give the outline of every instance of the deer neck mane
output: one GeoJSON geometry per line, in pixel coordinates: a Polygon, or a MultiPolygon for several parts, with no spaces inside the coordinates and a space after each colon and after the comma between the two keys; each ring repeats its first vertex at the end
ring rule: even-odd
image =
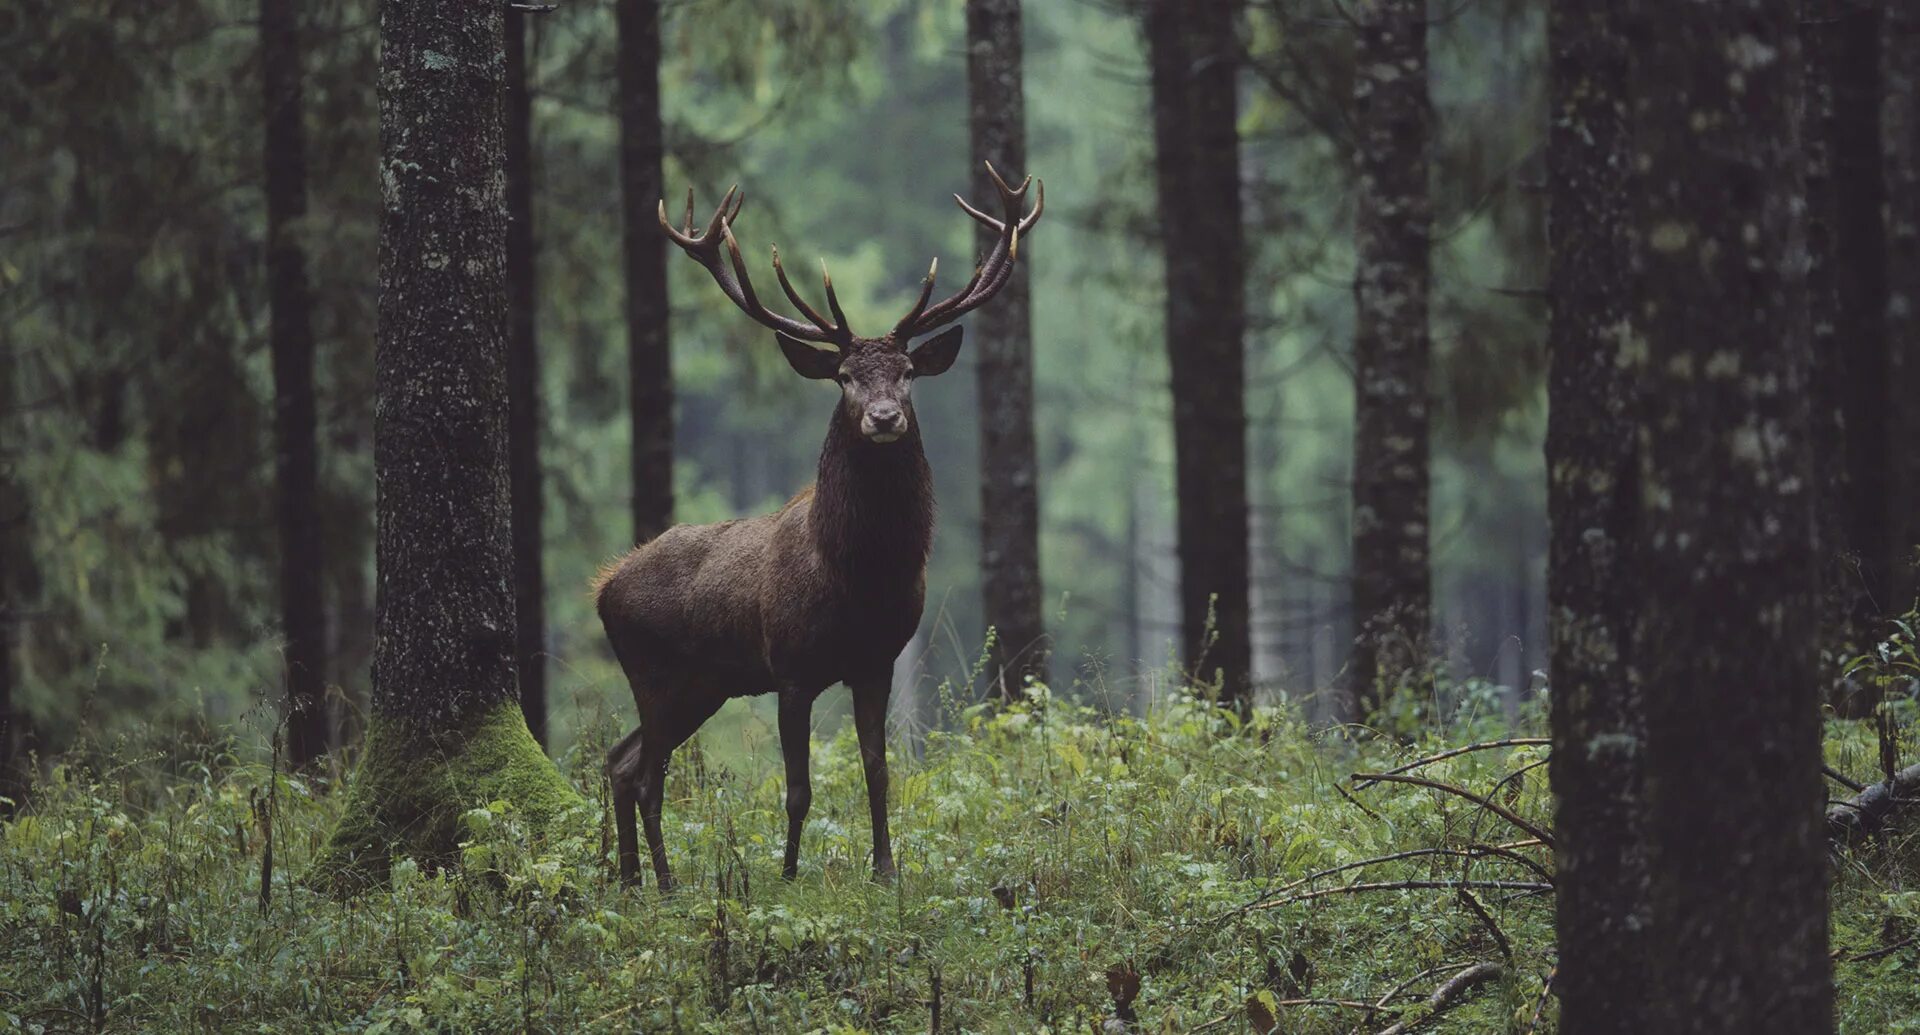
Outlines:
{"type": "MultiPolygon", "coordinates": [[[[900,579],[918,582],[930,552],[935,507],[931,474],[923,448],[917,419],[902,439],[881,445],[864,440],[843,407],[837,406],[820,457],[810,519],[811,531],[822,557],[839,570],[883,576],[897,572],[900,579]]],[[[855,587],[868,580],[853,581],[855,587]]]]}

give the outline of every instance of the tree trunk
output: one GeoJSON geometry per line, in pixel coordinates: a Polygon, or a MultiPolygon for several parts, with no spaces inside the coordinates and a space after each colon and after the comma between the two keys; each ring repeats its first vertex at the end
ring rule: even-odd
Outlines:
{"type": "Polygon", "coordinates": [[[541,439],[540,378],[536,336],[535,243],[533,220],[531,103],[527,67],[527,13],[509,10],[506,16],[506,199],[508,220],[506,246],[508,329],[507,355],[508,435],[514,599],[517,619],[514,656],[521,708],[531,733],[543,745],[547,744],[546,638],[542,554],[543,502],[539,444],[541,439]]]}
{"type": "Polygon", "coordinates": [[[1550,697],[1554,743],[1550,773],[1556,797],[1556,918],[1561,1031],[1566,1035],[1635,1035],[1648,1029],[1645,1007],[1646,866],[1640,776],[1645,728],[1629,652],[1634,613],[1630,577],[1639,496],[1633,435],[1634,381],[1618,363],[1630,316],[1629,215],[1631,153],[1627,124],[1627,48],[1611,9],[1574,0],[1555,0],[1548,18],[1551,133],[1549,139],[1549,417],[1545,452],[1548,472],[1550,697]]]}
{"type": "Polygon", "coordinates": [[[1816,456],[1822,496],[1816,510],[1822,546],[1822,647],[1827,653],[1823,682],[1835,686],[1835,705],[1843,715],[1870,713],[1878,696],[1868,686],[1837,682],[1840,667],[1875,641],[1892,588],[1890,573],[1897,559],[1890,531],[1894,517],[1889,492],[1891,387],[1887,332],[1888,260],[1882,206],[1887,194],[1880,134],[1880,19],[1877,7],[1857,0],[1805,0],[1801,9],[1807,96],[1805,137],[1816,456]]]}
{"type": "Polygon", "coordinates": [[[530,736],[516,700],[506,425],[506,236],[504,154],[504,4],[477,10],[458,0],[385,0],[381,8],[380,91],[383,191],[375,444],[378,583],[372,717],[345,811],[317,866],[316,878],[341,891],[382,879],[394,852],[440,863],[454,857],[458,815],[474,804],[503,798],[538,826],[580,801],[530,736]]]}
{"type": "MultiPolygon", "coordinates": [[[[993,661],[1002,693],[1017,695],[1027,676],[1047,681],[1049,648],[1042,617],[1042,591],[1039,565],[1037,467],[1034,427],[1029,263],[1021,263],[992,305],[975,317],[981,444],[981,551],[983,616],[997,636],[993,661]]],[[[1027,176],[1020,0],[967,0],[969,102],[974,198],[993,197],[996,189],[983,163],[992,162],[1005,176],[1027,176]]],[[[976,254],[982,262],[994,244],[995,234],[976,225],[976,254]]]]}
{"type": "MultiPolygon", "coordinates": [[[[1920,8],[1910,3],[1890,3],[1886,12],[1886,44],[1882,49],[1884,75],[1883,144],[1887,160],[1889,289],[1886,312],[1891,371],[1889,380],[1898,400],[1920,399],[1920,8]]],[[[1894,482],[1890,492],[1897,521],[1893,527],[1894,565],[1890,578],[1893,588],[1888,610],[1899,614],[1915,606],[1914,545],[1920,542],[1920,451],[1910,447],[1920,433],[1920,416],[1911,404],[1902,404],[1892,410],[1898,448],[1889,473],[1894,482]]]]}
{"type": "Polygon", "coordinates": [[[1795,4],[1779,0],[1639,1],[1633,36],[1638,314],[1624,352],[1642,386],[1640,542],[1635,546],[1639,616],[1631,655],[1646,706],[1646,781],[1651,917],[1647,940],[1649,1030],[1707,1033],[1816,1033],[1833,1031],[1817,672],[1816,557],[1807,387],[1809,356],[1798,116],[1802,74],[1795,4]],[[1716,808],[1699,809],[1700,788],[1714,787],[1716,808]]]}
{"type": "Polygon", "coordinates": [[[1165,329],[1173,400],[1184,662],[1200,681],[1220,684],[1223,699],[1243,708],[1252,704],[1244,362],[1244,249],[1241,217],[1236,82],[1238,51],[1231,0],[1149,0],[1146,21],[1151,69],[1159,206],[1166,271],[1165,329]]]}
{"type": "Polygon", "coordinates": [[[634,540],[643,543],[671,526],[673,519],[674,396],[669,335],[665,239],[657,223],[657,207],[664,197],[662,165],[664,151],[659,87],[660,13],[658,0],[618,0],[616,11],[619,43],[617,64],[621,183],[623,206],[632,437],[631,470],[634,540]]]}
{"type": "Polygon", "coordinates": [[[285,646],[288,760],[295,767],[305,766],[328,751],[331,727],[325,695],[326,633],[322,593],[323,571],[319,504],[315,385],[315,353],[305,255],[297,236],[307,208],[307,169],[302,97],[302,69],[297,0],[260,0],[261,62],[265,110],[264,152],[271,354],[275,388],[274,421],[277,520],[280,558],[280,604],[285,646]]]}
{"type": "Polygon", "coordinates": [[[1420,0],[1362,0],[1354,6],[1357,29],[1355,93],[1359,180],[1356,205],[1355,354],[1356,394],[1352,484],[1352,599],[1356,630],[1349,679],[1354,717],[1363,721],[1386,705],[1393,690],[1427,665],[1432,592],[1429,564],[1429,234],[1431,215],[1429,176],[1431,123],[1426,50],[1426,4],[1420,0]]]}
{"type": "Polygon", "coordinates": [[[20,423],[19,399],[16,393],[17,350],[8,329],[0,325],[0,430],[7,432],[0,435],[0,796],[14,801],[14,807],[0,803],[0,818],[8,817],[23,800],[29,783],[26,767],[29,717],[19,701],[17,690],[20,677],[19,654],[24,636],[26,579],[20,573],[32,563],[28,503],[23,487],[14,475],[18,468],[17,452],[25,440],[20,423]]]}

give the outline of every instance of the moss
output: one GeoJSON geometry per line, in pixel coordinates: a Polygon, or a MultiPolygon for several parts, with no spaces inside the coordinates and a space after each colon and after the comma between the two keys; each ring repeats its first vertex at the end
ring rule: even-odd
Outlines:
{"type": "Polygon", "coordinates": [[[346,895],[386,882],[394,855],[410,857],[429,868],[450,864],[457,857],[459,817],[470,808],[497,800],[509,801],[536,834],[585,803],[555,767],[530,734],[517,703],[508,700],[459,729],[425,729],[405,719],[375,715],[367,730],[363,755],[352,777],[345,810],[307,877],[308,884],[346,895]]]}

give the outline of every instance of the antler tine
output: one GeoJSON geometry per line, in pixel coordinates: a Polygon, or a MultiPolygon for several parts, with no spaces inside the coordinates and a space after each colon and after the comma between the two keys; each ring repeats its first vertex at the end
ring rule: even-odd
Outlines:
{"type": "Polygon", "coordinates": [[[709,272],[724,294],[747,315],[762,325],[793,337],[818,342],[843,342],[846,337],[845,329],[827,323],[795,295],[781,270],[775,252],[775,268],[789,295],[811,321],[812,325],[769,311],[757,297],[731,225],[744,206],[744,194],[736,184],[726,194],[704,231],[696,233],[693,227],[692,191],[682,228],[675,228],[669,219],[664,198],[658,204],[658,217],[663,229],[671,240],[709,272]],[[720,255],[724,245],[726,257],[720,255]]]}
{"type": "Polygon", "coordinates": [[[896,324],[895,337],[904,344],[904,337],[910,335],[912,327],[925,311],[935,284],[939,260],[935,256],[924,279],[920,293],[915,303],[906,316],[896,324]]]}
{"type": "Polygon", "coordinates": [[[896,336],[902,338],[925,332],[962,316],[986,302],[1005,286],[1017,261],[1020,238],[1037,223],[1044,209],[1044,182],[1028,175],[1017,188],[1011,187],[988,162],[987,170],[1007,207],[1007,217],[1003,220],[988,215],[959,195],[955,195],[956,204],[971,218],[992,230],[997,237],[986,258],[976,267],[973,277],[960,292],[928,308],[916,306],[916,312],[896,330],[896,336]],[[1021,210],[1029,185],[1038,189],[1034,210],[1022,217],[1021,210]]]}
{"type": "Polygon", "coordinates": [[[824,289],[827,297],[828,305],[834,321],[834,329],[843,329],[848,327],[849,323],[837,298],[831,277],[824,259],[820,258],[820,265],[822,272],[824,289]]]}
{"type": "Polygon", "coordinates": [[[776,244],[772,248],[772,264],[780,285],[790,301],[816,329],[815,333],[828,336],[824,340],[837,340],[843,329],[828,321],[801,296],[790,282],[779,256],[776,244]]]}

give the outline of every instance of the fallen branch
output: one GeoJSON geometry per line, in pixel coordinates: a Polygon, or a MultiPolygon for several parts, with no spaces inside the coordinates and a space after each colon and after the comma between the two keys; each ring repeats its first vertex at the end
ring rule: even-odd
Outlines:
{"type": "Polygon", "coordinates": [[[1831,765],[1823,765],[1822,771],[1827,777],[1857,793],[1866,790],[1865,785],[1847,776],[1831,765]]]}
{"type": "Polygon", "coordinates": [[[1878,959],[1913,945],[1920,936],[1909,936],[1892,944],[1855,955],[1849,955],[1845,949],[1835,950],[1830,953],[1830,959],[1836,962],[1860,962],[1878,959]]]}
{"type": "Polygon", "coordinates": [[[1465,993],[1480,984],[1497,979],[1505,973],[1503,967],[1497,963],[1483,962],[1463,970],[1437,987],[1424,1003],[1425,1012],[1415,1018],[1399,1022],[1381,1031],[1377,1035],[1403,1035],[1432,1020],[1458,1005],[1465,993]]]}
{"type": "Polygon", "coordinates": [[[1394,782],[1426,787],[1455,795],[1474,802],[1504,819],[1519,829],[1549,846],[1554,844],[1552,836],[1541,828],[1531,823],[1498,803],[1460,787],[1429,779],[1390,773],[1354,773],[1352,779],[1374,782],[1394,782]]]}
{"type": "Polygon", "coordinates": [[[1397,890],[1452,890],[1464,888],[1535,893],[1551,892],[1554,886],[1550,883],[1497,880],[1405,880],[1407,881],[1361,883],[1314,890],[1254,903],[1242,908],[1241,913],[1276,908],[1283,905],[1341,894],[1397,890]]]}
{"type": "MultiPolygon", "coordinates": [[[[1421,758],[1385,771],[1384,775],[1398,775],[1431,764],[1472,752],[1519,746],[1545,746],[1551,743],[1550,738],[1536,737],[1528,737],[1475,743],[1421,758]]],[[[1370,783],[1360,783],[1359,788],[1364,789],[1370,783]]]]}
{"type": "Polygon", "coordinates": [[[1903,800],[1920,796],[1920,765],[1913,765],[1894,773],[1890,779],[1868,786],[1851,799],[1832,804],[1825,813],[1829,840],[1837,843],[1855,844],[1879,832],[1903,800]]]}
{"type": "Polygon", "coordinates": [[[1514,849],[1539,843],[1530,840],[1500,845],[1475,844],[1464,847],[1431,847],[1407,850],[1363,859],[1309,873],[1278,888],[1268,888],[1247,905],[1229,910],[1215,917],[1216,922],[1242,913],[1275,894],[1283,895],[1319,879],[1370,866],[1414,858],[1441,857],[1472,859],[1493,855],[1520,863],[1550,882],[1553,876],[1539,863],[1522,855],[1514,849]]]}

